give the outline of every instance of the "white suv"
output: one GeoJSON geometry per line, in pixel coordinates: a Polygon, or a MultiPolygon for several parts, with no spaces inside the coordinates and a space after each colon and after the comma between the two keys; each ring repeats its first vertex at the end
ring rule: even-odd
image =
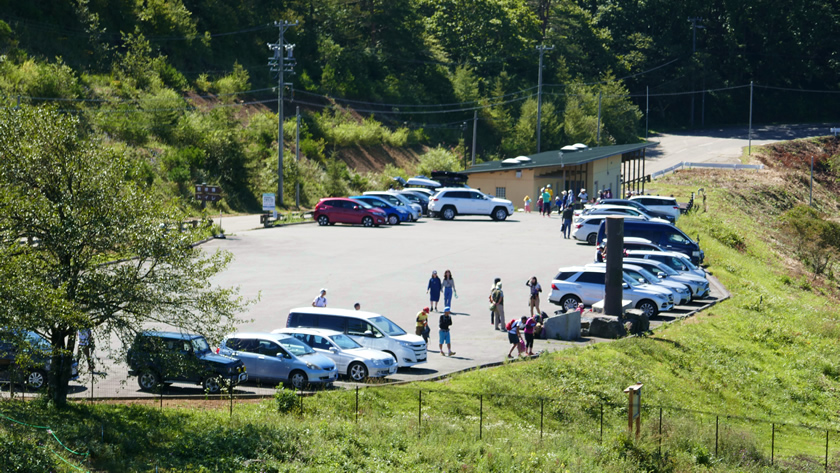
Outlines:
{"type": "MultiPolygon", "coordinates": [[[[573,267],[560,268],[551,285],[552,290],[549,296],[549,302],[562,306],[565,310],[571,310],[581,303],[589,306],[605,298],[605,277],[606,269],[602,267],[586,267],[577,266],[573,267]]],[[[642,311],[650,317],[657,315],[660,311],[667,311],[672,309],[674,305],[673,296],[664,294],[669,291],[650,287],[631,280],[625,274],[623,288],[623,298],[631,301],[633,306],[642,311]]]]}
{"type": "Polygon", "coordinates": [[[468,188],[442,188],[430,200],[428,209],[430,217],[440,216],[443,220],[452,220],[457,215],[484,215],[498,221],[503,221],[515,211],[511,201],[503,199],[491,197],[477,190],[468,188]]]}
{"type": "Polygon", "coordinates": [[[630,197],[630,200],[635,201],[643,205],[647,208],[653,211],[665,213],[673,216],[676,222],[680,215],[680,208],[675,198],[671,197],[653,196],[639,195],[630,197]]]}

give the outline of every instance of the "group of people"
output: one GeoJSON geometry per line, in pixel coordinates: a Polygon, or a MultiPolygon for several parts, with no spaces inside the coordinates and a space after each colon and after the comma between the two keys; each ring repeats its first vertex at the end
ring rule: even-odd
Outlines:
{"type": "Polygon", "coordinates": [[[505,324],[503,286],[500,278],[495,279],[489,296],[491,316],[491,322],[495,330],[506,331],[511,344],[511,348],[508,354],[508,358],[513,358],[512,354],[514,349],[518,349],[519,356],[533,355],[533,344],[536,331],[540,329],[543,317],[539,306],[540,294],[542,290],[537,278],[534,276],[525,282],[530,291],[529,303],[530,317],[523,316],[518,320],[514,317],[505,324]]]}
{"type": "MultiPolygon", "coordinates": [[[[564,190],[560,192],[555,196],[550,184],[541,188],[538,194],[537,208],[542,216],[546,217],[550,217],[552,210],[552,202],[558,213],[573,206],[575,202],[581,202],[585,203],[589,202],[589,196],[585,188],[582,188],[576,197],[572,190],[568,191],[564,190]]],[[[532,198],[527,194],[524,198],[524,209],[526,213],[531,213],[532,198]]],[[[600,198],[608,198],[605,193],[609,193],[611,198],[611,192],[609,189],[598,194],[600,198]]]]}

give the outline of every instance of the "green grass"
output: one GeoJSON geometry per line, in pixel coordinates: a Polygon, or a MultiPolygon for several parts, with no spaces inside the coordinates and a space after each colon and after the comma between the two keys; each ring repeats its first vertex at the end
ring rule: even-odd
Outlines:
{"type": "MultiPolygon", "coordinates": [[[[55,427],[57,435],[71,448],[92,451],[88,463],[77,463],[98,471],[297,471],[616,471],[823,471],[826,430],[830,430],[830,466],[836,469],[840,460],[837,414],[840,410],[840,354],[837,349],[840,326],[836,281],[812,281],[792,258],[778,232],[777,216],[804,196],[780,182],[744,179],[745,173],[683,171],[655,183],[655,192],[686,200],[691,190],[706,187],[708,208],[681,218],[679,224],[691,237],[700,236],[710,270],[731,292],[733,297],[692,318],[662,326],[651,335],[546,354],[535,360],[512,363],[493,369],[466,372],[441,382],[424,382],[402,387],[373,387],[359,391],[359,418],[356,422],[355,391],[325,391],[303,400],[303,409],[281,414],[273,401],[237,405],[231,418],[226,410],[76,405],[60,413],[37,403],[0,403],[1,412],[22,421],[55,427]],[[624,387],[639,381],[645,384],[642,436],[638,443],[627,438],[624,387]],[[771,455],[771,436],[775,426],[775,446],[771,455]]],[[[29,449],[39,434],[2,421],[0,427],[29,449]]]]}

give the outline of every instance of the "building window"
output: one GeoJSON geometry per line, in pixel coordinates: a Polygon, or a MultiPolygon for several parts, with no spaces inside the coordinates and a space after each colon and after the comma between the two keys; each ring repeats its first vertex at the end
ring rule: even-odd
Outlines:
{"type": "Polygon", "coordinates": [[[506,198],[506,188],[504,187],[496,187],[495,197],[500,198],[506,198]]]}

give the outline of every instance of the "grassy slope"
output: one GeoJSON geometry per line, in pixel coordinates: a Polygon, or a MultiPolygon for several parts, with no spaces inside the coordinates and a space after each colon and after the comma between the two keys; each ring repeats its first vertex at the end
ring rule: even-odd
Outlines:
{"type": "MultiPolygon", "coordinates": [[[[720,454],[714,458],[714,417],[675,409],[680,408],[838,429],[834,414],[840,410],[837,341],[840,330],[836,288],[809,282],[776,232],[776,215],[808,196],[799,176],[778,174],[773,170],[755,174],[712,171],[682,172],[655,183],[654,192],[685,199],[690,189],[706,188],[708,209],[680,219],[680,225],[692,236],[700,235],[710,270],[732,293],[732,298],[695,317],[660,328],[652,335],[550,354],[533,361],[459,375],[442,383],[426,383],[409,387],[363,390],[360,397],[361,422],[354,424],[354,392],[327,392],[305,401],[305,416],[276,414],[271,403],[238,406],[232,421],[225,411],[166,410],[163,414],[140,408],[78,406],[63,414],[48,414],[36,406],[0,405],[5,413],[45,425],[63,425],[58,434],[75,447],[88,446],[94,453],[93,466],[106,471],[153,471],[155,464],[173,471],[591,471],[819,471],[825,433],[793,427],[777,427],[776,466],[769,467],[769,424],[722,417],[720,454]],[[622,436],[623,388],[637,381],[645,382],[645,441],[635,446],[622,436]],[[663,456],[659,457],[655,438],[657,406],[665,406],[663,456]],[[543,397],[545,439],[540,443],[540,401],[531,396],[543,397]],[[424,388],[422,427],[418,432],[418,391],[424,388]],[[599,416],[604,402],[605,435],[600,445],[599,416]],[[482,421],[484,441],[477,441],[478,422],[482,421]],[[105,436],[91,435],[105,425],[105,436]],[[244,459],[260,459],[246,465],[244,459]]],[[[814,197],[826,208],[837,208],[829,193],[817,192],[814,197]]],[[[834,458],[840,448],[830,447],[834,458]]]]}

